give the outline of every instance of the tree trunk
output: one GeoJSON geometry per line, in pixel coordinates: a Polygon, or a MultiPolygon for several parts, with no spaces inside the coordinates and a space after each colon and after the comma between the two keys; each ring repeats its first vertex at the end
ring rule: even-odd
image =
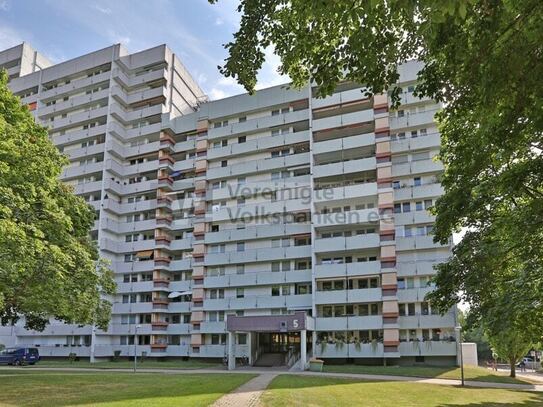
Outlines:
{"type": "Polygon", "coordinates": [[[509,363],[510,361],[510,377],[515,378],[516,376],[516,359],[514,358],[510,358],[509,363]]]}

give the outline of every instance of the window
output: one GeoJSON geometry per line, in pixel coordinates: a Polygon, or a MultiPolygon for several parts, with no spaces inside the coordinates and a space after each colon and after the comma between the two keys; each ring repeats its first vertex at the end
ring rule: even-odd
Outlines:
{"type": "Polygon", "coordinates": [[[407,311],[409,316],[414,316],[415,314],[415,305],[414,303],[411,303],[407,304],[407,311]]]}
{"type": "Polygon", "coordinates": [[[404,213],[409,212],[410,212],[410,202],[404,202],[402,205],[402,210],[404,213]]]}
{"type": "Polygon", "coordinates": [[[280,294],[280,287],[278,286],[272,286],[271,289],[271,295],[274,296],[279,296],[280,294]]]}
{"type": "Polygon", "coordinates": [[[397,203],[398,204],[394,204],[394,213],[401,213],[401,204],[397,203]]]}
{"type": "Polygon", "coordinates": [[[400,181],[393,181],[392,183],[393,189],[400,189],[400,181]]]}
{"type": "Polygon", "coordinates": [[[237,343],[240,345],[246,345],[247,343],[247,334],[238,334],[237,337],[237,343]]]}
{"type": "Polygon", "coordinates": [[[228,163],[227,160],[222,160],[221,163],[221,167],[227,167],[228,163]]]}
{"type": "Polygon", "coordinates": [[[424,200],[424,209],[426,210],[430,209],[433,205],[433,203],[431,199],[426,199],[428,200],[424,200]]]}
{"type": "Polygon", "coordinates": [[[398,110],[397,113],[397,117],[404,117],[404,110],[398,110]]]}
{"type": "Polygon", "coordinates": [[[276,116],[280,114],[280,110],[278,109],[274,110],[272,110],[271,114],[272,116],[276,116]]]}
{"type": "Polygon", "coordinates": [[[238,242],[237,245],[237,252],[244,252],[245,250],[245,243],[243,242],[238,242]]]}
{"type": "Polygon", "coordinates": [[[244,298],[244,288],[237,288],[236,291],[236,298],[244,298]]]}
{"type": "Polygon", "coordinates": [[[271,271],[274,272],[279,272],[280,270],[280,262],[272,262],[271,265],[271,271]]]}
{"type": "Polygon", "coordinates": [[[421,178],[419,177],[415,177],[414,180],[414,186],[420,186],[422,185],[421,178]]]}
{"type": "Polygon", "coordinates": [[[424,315],[429,315],[429,307],[428,302],[422,302],[421,305],[421,314],[424,315]]]}
{"type": "Polygon", "coordinates": [[[423,209],[423,205],[422,201],[418,201],[415,203],[416,209],[416,211],[422,211],[423,209]]]}
{"type": "Polygon", "coordinates": [[[245,265],[241,264],[242,265],[237,265],[236,268],[236,274],[240,275],[245,274],[245,265]]]}
{"type": "Polygon", "coordinates": [[[238,137],[238,143],[245,143],[246,141],[246,136],[242,136],[238,137]]]}
{"type": "Polygon", "coordinates": [[[398,278],[397,281],[397,285],[398,289],[405,289],[405,279],[403,278],[398,278]]]}
{"type": "Polygon", "coordinates": [[[247,117],[245,116],[241,117],[239,117],[239,123],[242,123],[247,121],[247,117]]]}

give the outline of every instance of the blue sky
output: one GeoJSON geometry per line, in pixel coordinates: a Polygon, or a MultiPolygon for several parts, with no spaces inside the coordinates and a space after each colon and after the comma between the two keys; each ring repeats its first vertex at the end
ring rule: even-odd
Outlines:
{"type": "MultiPolygon", "coordinates": [[[[177,54],[207,94],[214,99],[244,92],[231,78],[225,78],[217,71],[217,65],[221,65],[227,53],[221,45],[230,41],[239,24],[239,16],[236,10],[237,0],[219,0],[218,4],[211,5],[205,0],[0,0],[0,50],[13,46],[25,41],[54,62],[60,62],[120,42],[133,52],[165,43],[177,54]]],[[[286,82],[287,78],[280,76],[276,71],[279,61],[270,48],[267,52],[267,61],[260,74],[258,88],[271,86],[286,82]]]]}

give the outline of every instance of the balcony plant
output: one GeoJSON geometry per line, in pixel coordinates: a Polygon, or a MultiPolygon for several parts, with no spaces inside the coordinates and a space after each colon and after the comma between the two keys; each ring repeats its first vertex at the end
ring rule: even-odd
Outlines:
{"type": "Polygon", "coordinates": [[[355,349],[358,353],[359,352],[361,351],[361,343],[359,339],[357,337],[354,341],[355,349]]]}
{"type": "Polygon", "coordinates": [[[373,352],[375,353],[377,350],[378,343],[377,339],[372,339],[371,342],[371,347],[373,352]]]}

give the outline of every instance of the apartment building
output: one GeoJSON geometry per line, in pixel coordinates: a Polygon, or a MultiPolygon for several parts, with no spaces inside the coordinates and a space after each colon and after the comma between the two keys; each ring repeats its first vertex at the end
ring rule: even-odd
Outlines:
{"type": "MultiPolygon", "coordinates": [[[[344,82],[331,97],[317,99],[311,86],[298,90],[280,86],[210,102],[170,50],[164,45],[132,55],[119,45],[12,78],[10,86],[49,129],[53,141],[72,161],[61,177],[97,209],[94,234],[103,257],[110,259],[119,286],[108,331],[54,322],[39,334],[15,326],[16,342],[39,346],[42,356],[64,356],[72,352],[84,357],[132,356],[143,352],[152,357],[227,358],[231,369],[239,360],[260,366],[295,365],[303,369],[311,355],[338,363],[352,360],[363,363],[454,363],[457,345],[454,338],[455,310],[440,317],[423,298],[432,288],[433,265],[449,257],[451,247],[432,243],[433,216],[427,211],[443,191],[438,180],[444,166],[434,159],[441,140],[433,119],[438,106],[432,101],[415,98],[412,92],[420,65],[414,61],[399,67],[403,107],[392,112],[388,95],[365,96],[362,86],[344,82]]],[[[22,53],[9,50],[0,53],[0,66],[23,67],[22,53]]]]}

